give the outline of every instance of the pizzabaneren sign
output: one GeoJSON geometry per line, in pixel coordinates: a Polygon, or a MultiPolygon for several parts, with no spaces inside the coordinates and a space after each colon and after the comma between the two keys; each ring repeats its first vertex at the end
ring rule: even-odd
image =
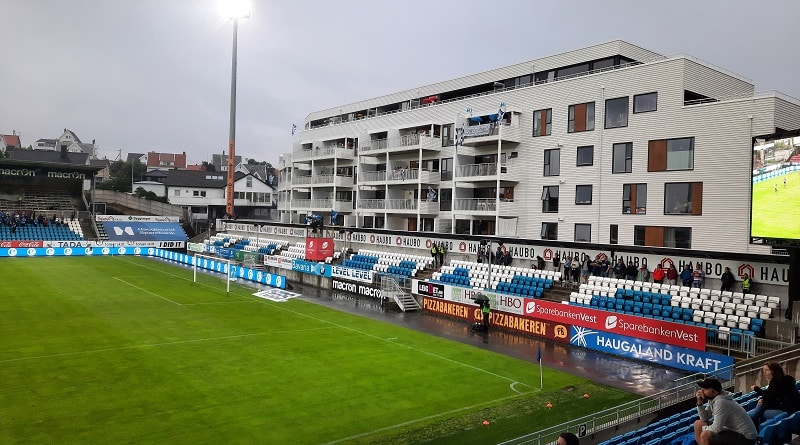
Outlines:
{"type": "Polygon", "coordinates": [[[706,329],[696,326],[654,319],[598,310],[579,306],[569,305],[538,299],[525,299],[524,310],[525,316],[562,323],[569,325],[586,327],[606,332],[699,350],[706,350],[706,329]]]}

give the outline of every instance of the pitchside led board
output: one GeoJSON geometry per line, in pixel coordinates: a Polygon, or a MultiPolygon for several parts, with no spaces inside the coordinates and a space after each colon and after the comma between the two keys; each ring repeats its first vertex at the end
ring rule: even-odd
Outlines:
{"type": "Polygon", "coordinates": [[[752,167],[751,222],[751,239],[775,245],[794,245],[800,242],[800,130],[784,131],[768,135],[753,137],[752,167]]]}

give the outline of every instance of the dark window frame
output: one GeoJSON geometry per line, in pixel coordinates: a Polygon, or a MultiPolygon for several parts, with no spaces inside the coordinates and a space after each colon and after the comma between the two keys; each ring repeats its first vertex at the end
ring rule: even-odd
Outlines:
{"type": "Polygon", "coordinates": [[[647,183],[628,183],[623,184],[622,203],[622,214],[634,214],[645,215],[647,206],[647,191],[648,187],[647,183]],[[635,202],[631,202],[633,201],[632,197],[635,197],[635,202]],[[644,202],[640,199],[643,195],[644,202]],[[640,205],[642,202],[644,205],[640,205]]]}
{"type": "Polygon", "coordinates": [[[627,173],[632,173],[633,142],[625,142],[623,143],[616,143],[612,144],[612,174],[627,173]],[[625,155],[624,164],[625,162],[624,170],[616,171],[617,147],[625,145],[625,150],[624,157],[625,155]]]}
{"type": "Polygon", "coordinates": [[[540,233],[540,238],[544,240],[558,240],[558,222],[542,222],[542,227],[540,233]]]}
{"type": "Polygon", "coordinates": [[[560,148],[554,149],[548,149],[544,150],[543,169],[543,176],[547,177],[550,176],[560,176],[560,148]],[[556,156],[555,163],[555,167],[553,167],[553,158],[554,154],[556,156]]]}
{"type": "Polygon", "coordinates": [[[592,196],[593,192],[593,185],[589,184],[582,184],[576,185],[575,194],[575,205],[592,205],[593,200],[592,196]],[[579,189],[584,189],[588,188],[588,201],[579,201],[578,196],[579,198],[579,189]]]}
{"type": "Polygon", "coordinates": [[[664,215],[681,215],[698,216],[702,215],[702,204],[703,182],[670,182],[664,184],[664,215]],[[677,203],[678,199],[674,199],[670,198],[670,194],[677,196],[674,192],[674,190],[670,190],[670,186],[679,186],[682,185],[689,185],[688,190],[686,192],[687,198],[681,203],[677,203]],[[673,203],[669,202],[670,200],[677,201],[673,203]],[[668,207],[673,209],[668,211],[668,207]]]}
{"type": "Polygon", "coordinates": [[[651,93],[646,93],[635,95],[633,97],[633,114],[652,112],[658,111],[658,92],[649,92],[651,93]],[[637,111],[637,98],[644,98],[648,96],[655,96],[655,104],[654,108],[650,109],[640,110],[637,111]]]}
{"type": "Polygon", "coordinates": [[[567,132],[570,133],[586,132],[595,130],[595,122],[596,118],[595,109],[595,101],[570,105],[568,107],[568,113],[567,132]],[[575,121],[576,107],[579,107],[584,105],[584,114],[585,118],[582,126],[577,126],[584,129],[575,129],[575,121]]]}
{"type": "Polygon", "coordinates": [[[574,231],[573,238],[574,242],[591,242],[591,227],[592,225],[588,223],[575,223],[574,226],[574,231]],[[588,228],[588,239],[586,240],[579,240],[578,237],[578,230],[579,228],[584,229],[588,228]]]}
{"type": "Polygon", "coordinates": [[[552,132],[552,108],[546,108],[548,109],[535,110],[533,114],[533,127],[532,136],[537,137],[550,136],[552,132]],[[542,125],[544,125],[545,134],[542,134],[542,125]],[[542,119],[542,113],[544,113],[544,122],[542,119]],[[539,126],[537,129],[537,122],[539,126]]]}
{"type": "Polygon", "coordinates": [[[541,198],[542,202],[542,213],[558,213],[559,209],[559,186],[543,186],[542,194],[541,198]],[[553,191],[555,191],[555,195],[554,197],[553,191]]]}
{"type": "Polygon", "coordinates": [[[627,127],[629,123],[630,97],[628,96],[624,96],[605,100],[605,112],[604,127],[605,129],[622,128],[627,127]],[[611,121],[612,115],[609,111],[609,105],[613,105],[617,103],[621,103],[624,98],[625,102],[625,112],[619,119],[619,123],[615,120],[611,121]]]}
{"type": "Polygon", "coordinates": [[[578,146],[576,152],[576,166],[580,167],[581,166],[593,166],[593,157],[594,145],[589,145],[587,146],[578,146]],[[591,158],[590,162],[586,163],[580,163],[581,157],[580,153],[582,149],[588,149],[591,155],[590,158],[591,158]]]}

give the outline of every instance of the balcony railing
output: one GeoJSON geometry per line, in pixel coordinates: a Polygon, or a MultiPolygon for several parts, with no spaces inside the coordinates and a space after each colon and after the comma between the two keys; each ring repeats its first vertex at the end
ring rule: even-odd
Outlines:
{"type": "Polygon", "coordinates": [[[417,200],[413,199],[387,199],[386,202],[386,210],[416,210],[418,206],[417,200]]]}
{"type": "Polygon", "coordinates": [[[382,199],[362,199],[358,200],[358,210],[383,210],[385,207],[386,200],[382,199]]]}
{"type": "Polygon", "coordinates": [[[459,165],[457,171],[457,178],[476,177],[497,176],[497,163],[484,163],[482,164],[475,164],[459,165]]]}
{"type": "Polygon", "coordinates": [[[373,140],[364,145],[360,146],[359,149],[361,154],[372,152],[395,149],[414,148],[424,148],[429,149],[440,148],[439,138],[417,133],[413,133],[394,138],[373,140]]]}
{"type": "Polygon", "coordinates": [[[366,171],[360,173],[360,182],[370,182],[377,181],[382,182],[386,181],[386,170],[381,170],[379,171],[366,171]]]}
{"type": "Polygon", "coordinates": [[[297,209],[331,209],[333,202],[331,199],[295,199],[291,201],[292,208],[297,209]]]}
{"type": "Polygon", "coordinates": [[[453,200],[454,207],[452,208],[456,211],[485,212],[494,212],[496,209],[496,200],[491,198],[462,198],[453,200]]]}

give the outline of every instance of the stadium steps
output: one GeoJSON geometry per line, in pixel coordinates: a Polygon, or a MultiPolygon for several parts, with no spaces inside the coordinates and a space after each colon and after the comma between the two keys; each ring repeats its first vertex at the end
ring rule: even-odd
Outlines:
{"type": "Polygon", "coordinates": [[[421,310],[421,307],[415,298],[411,294],[405,293],[400,294],[396,294],[394,298],[396,302],[400,308],[403,312],[421,310]]]}

